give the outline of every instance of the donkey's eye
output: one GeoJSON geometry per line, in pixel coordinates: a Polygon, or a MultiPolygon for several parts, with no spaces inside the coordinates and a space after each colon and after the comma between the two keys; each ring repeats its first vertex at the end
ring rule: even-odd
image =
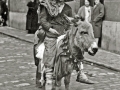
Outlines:
{"type": "Polygon", "coordinates": [[[88,32],[84,32],[84,34],[88,34],[88,32]]]}
{"type": "Polygon", "coordinates": [[[81,31],[80,34],[84,34],[84,31],[81,31]]]}
{"type": "Polygon", "coordinates": [[[88,32],[82,31],[81,30],[80,34],[88,34],[88,32]]]}

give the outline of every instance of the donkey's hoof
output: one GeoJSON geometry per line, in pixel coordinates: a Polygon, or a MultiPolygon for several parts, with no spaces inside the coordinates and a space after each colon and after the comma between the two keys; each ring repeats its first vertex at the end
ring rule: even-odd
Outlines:
{"type": "Polygon", "coordinates": [[[37,83],[36,86],[38,88],[42,88],[43,86],[39,83],[37,83]]]}
{"type": "Polygon", "coordinates": [[[40,83],[42,87],[43,86],[45,82],[44,80],[39,80],[39,85],[40,83]]]}
{"type": "Polygon", "coordinates": [[[41,88],[43,87],[45,82],[40,80],[39,79],[36,83],[36,87],[41,88]]]}

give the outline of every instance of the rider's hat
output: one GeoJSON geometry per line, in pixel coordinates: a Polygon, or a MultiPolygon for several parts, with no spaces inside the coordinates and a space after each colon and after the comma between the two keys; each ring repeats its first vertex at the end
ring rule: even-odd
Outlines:
{"type": "MultiPolygon", "coordinates": [[[[66,2],[72,1],[74,0],[63,0],[66,2]]],[[[58,1],[63,1],[61,0],[55,0],[58,1]]]]}

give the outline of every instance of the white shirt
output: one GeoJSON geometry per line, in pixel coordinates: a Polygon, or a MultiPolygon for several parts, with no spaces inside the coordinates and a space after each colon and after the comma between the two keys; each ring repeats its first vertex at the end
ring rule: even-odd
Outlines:
{"type": "Polygon", "coordinates": [[[86,22],[90,22],[91,20],[91,7],[89,6],[90,7],[85,7],[85,20],[86,22]]]}

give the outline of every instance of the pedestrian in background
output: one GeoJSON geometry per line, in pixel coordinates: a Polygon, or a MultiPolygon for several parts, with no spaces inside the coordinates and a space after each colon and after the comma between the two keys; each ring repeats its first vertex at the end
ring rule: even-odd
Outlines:
{"type": "MultiPolygon", "coordinates": [[[[91,28],[92,31],[93,29],[92,24],[92,20],[91,20],[93,12],[93,8],[94,7],[90,6],[90,0],[84,0],[85,5],[84,5],[81,7],[80,8],[78,11],[77,15],[75,15],[75,17],[79,17],[81,20],[82,21],[87,22],[91,28]]],[[[91,34],[92,34],[92,33],[91,32],[91,34]]],[[[94,36],[94,35],[93,34],[93,36],[94,36]]]]}
{"type": "Polygon", "coordinates": [[[0,16],[2,21],[3,19],[3,26],[4,26],[8,25],[6,24],[7,18],[8,9],[5,1],[1,0],[0,1],[0,16]]]}
{"type": "Polygon", "coordinates": [[[26,23],[26,31],[27,29],[29,34],[34,34],[38,28],[38,16],[37,11],[38,7],[37,0],[30,0],[32,1],[28,2],[27,6],[28,6],[27,18],[26,23]]]}
{"type": "Polygon", "coordinates": [[[95,0],[94,4],[95,3],[93,10],[92,19],[92,23],[95,39],[96,37],[96,39],[97,44],[100,38],[101,38],[102,30],[102,23],[104,15],[104,5],[99,1],[101,0],[95,0]]]}
{"type": "Polygon", "coordinates": [[[85,5],[81,7],[79,8],[81,9],[79,9],[77,14],[79,18],[83,21],[85,21],[89,23],[91,23],[91,16],[93,9],[90,5],[90,1],[88,0],[83,0],[85,1],[85,5]]]}

